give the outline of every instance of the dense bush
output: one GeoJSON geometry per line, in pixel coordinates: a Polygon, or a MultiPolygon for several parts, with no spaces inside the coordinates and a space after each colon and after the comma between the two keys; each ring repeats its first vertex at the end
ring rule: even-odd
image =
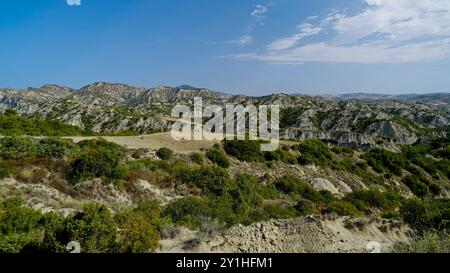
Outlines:
{"type": "Polygon", "coordinates": [[[0,114],[0,135],[5,135],[9,136],[14,135],[45,136],[72,136],[81,135],[82,131],[79,127],[71,126],[59,121],[48,119],[42,119],[38,117],[30,118],[18,115],[14,110],[7,110],[4,114],[0,114]]]}
{"type": "Polygon", "coordinates": [[[76,145],[72,141],[59,138],[45,138],[38,141],[36,150],[38,158],[58,158],[62,157],[66,155],[71,155],[76,149],[76,145]]]}
{"type": "Polygon", "coordinates": [[[83,151],[81,152],[101,152],[99,153],[105,152],[109,153],[117,157],[123,158],[126,154],[125,149],[121,146],[117,144],[111,142],[105,141],[107,140],[100,138],[96,138],[98,139],[86,140],[82,141],[78,143],[78,147],[83,151]]]}
{"type": "Polygon", "coordinates": [[[263,207],[263,212],[262,216],[266,219],[286,219],[298,217],[300,214],[296,207],[282,205],[274,204],[268,204],[263,207]]]}
{"type": "Polygon", "coordinates": [[[312,139],[303,142],[297,146],[297,148],[301,154],[299,158],[298,157],[298,162],[303,165],[311,164],[315,164],[321,166],[329,166],[332,158],[331,150],[323,141],[316,139],[312,139]]]}
{"type": "Polygon", "coordinates": [[[200,165],[204,164],[204,155],[200,153],[192,153],[190,156],[190,158],[192,161],[193,162],[200,165]]]}
{"type": "Polygon", "coordinates": [[[93,253],[126,252],[151,252],[156,249],[159,239],[159,233],[154,222],[159,220],[159,206],[151,204],[141,204],[137,208],[116,214],[115,219],[104,205],[96,204],[86,204],[82,210],[65,218],[54,213],[43,214],[39,211],[26,207],[21,199],[8,199],[0,203],[0,253],[17,253],[21,252],[28,253],[52,253],[67,252],[66,246],[69,241],[76,241],[80,243],[82,252],[93,253]]]}
{"type": "Polygon", "coordinates": [[[16,198],[8,199],[0,203],[0,253],[16,253],[23,252],[24,249],[35,242],[40,238],[41,229],[37,228],[41,219],[41,215],[38,211],[28,208],[23,205],[23,200],[16,198]]]}
{"type": "Polygon", "coordinates": [[[238,201],[239,203],[244,204],[251,206],[257,206],[263,204],[263,197],[260,192],[261,187],[258,183],[255,177],[247,174],[240,174],[235,178],[234,183],[230,188],[230,192],[234,200],[238,201]]]}
{"type": "Polygon", "coordinates": [[[190,227],[199,227],[204,219],[208,218],[210,215],[210,208],[206,198],[194,197],[187,197],[180,199],[176,200],[167,205],[163,211],[163,216],[169,216],[173,222],[180,224],[184,224],[190,227]]]}
{"type": "Polygon", "coordinates": [[[402,152],[410,161],[423,169],[436,179],[440,179],[437,174],[440,173],[450,178],[450,161],[449,157],[450,149],[446,140],[436,140],[430,145],[421,144],[412,146],[406,146],[402,148],[402,152]],[[436,161],[426,155],[433,155],[431,156],[441,159],[436,161]]]}
{"type": "Polygon", "coordinates": [[[432,229],[434,229],[450,231],[450,200],[448,199],[422,200],[418,199],[412,199],[405,202],[405,204],[401,207],[400,211],[404,221],[408,223],[412,227],[420,231],[426,231],[432,229]]]}
{"type": "Polygon", "coordinates": [[[316,203],[306,199],[300,199],[295,206],[295,208],[301,216],[302,215],[314,215],[319,213],[319,211],[316,203]]]}
{"type": "Polygon", "coordinates": [[[311,185],[294,176],[285,176],[275,181],[275,185],[278,190],[288,194],[298,194],[308,199],[313,199],[314,197],[312,196],[318,196],[319,194],[311,185]]]}
{"type": "Polygon", "coordinates": [[[160,210],[158,204],[140,204],[137,208],[120,213],[118,213],[115,217],[119,230],[117,237],[117,247],[116,252],[125,253],[139,253],[154,252],[158,246],[159,238],[159,233],[155,226],[151,223],[158,220],[160,216],[160,210]]]}
{"type": "Polygon", "coordinates": [[[362,156],[368,163],[376,172],[381,173],[387,176],[391,176],[393,174],[397,176],[402,176],[402,169],[406,167],[408,163],[407,159],[401,154],[395,153],[388,151],[380,149],[373,149],[362,156]]]}
{"type": "Polygon", "coordinates": [[[404,177],[402,181],[415,195],[419,197],[423,197],[427,196],[429,192],[429,188],[426,184],[419,180],[416,176],[412,175],[407,175],[409,176],[404,177]]]}
{"type": "Polygon", "coordinates": [[[66,173],[66,178],[70,181],[75,184],[90,179],[98,177],[100,178],[104,178],[110,181],[115,179],[119,179],[123,177],[124,173],[119,165],[121,158],[117,156],[112,153],[105,151],[92,151],[83,153],[77,157],[71,162],[69,167],[66,173]]]}
{"type": "Polygon", "coordinates": [[[230,177],[227,171],[220,167],[216,166],[198,166],[200,167],[188,168],[182,168],[178,170],[176,175],[182,182],[192,186],[196,186],[202,190],[206,194],[222,195],[229,189],[230,183],[230,177]]]}
{"type": "Polygon", "coordinates": [[[268,161],[281,161],[287,164],[292,164],[290,165],[297,164],[297,158],[288,151],[286,151],[282,149],[277,149],[276,151],[270,152],[264,152],[264,159],[268,161]]]}
{"type": "Polygon", "coordinates": [[[76,241],[80,243],[83,252],[94,253],[104,253],[111,252],[115,245],[117,226],[108,208],[102,205],[91,203],[93,204],[86,204],[83,208],[83,210],[77,213],[66,222],[65,235],[68,241],[76,241]]]}
{"type": "Polygon", "coordinates": [[[335,213],[339,215],[360,216],[363,214],[351,203],[344,200],[334,200],[326,204],[326,213],[335,213]]]}
{"type": "Polygon", "coordinates": [[[171,159],[173,155],[173,151],[171,149],[163,147],[163,148],[158,149],[156,153],[159,158],[163,160],[169,160],[171,159]]]}
{"type": "Polygon", "coordinates": [[[450,253],[450,237],[447,232],[441,232],[433,230],[429,230],[422,233],[414,235],[412,239],[406,244],[398,244],[394,246],[394,252],[399,253],[441,253],[446,254],[450,253]]]}
{"type": "Polygon", "coordinates": [[[256,141],[246,140],[227,140],[223,142],[223,146],[226,153],[230,155],[235,157],[241,161],[251,162],[260,161],[264,161],[263,155],[261,151],[261,147],[260,142],[256,141]]]}
{"type": "Polygon", "coordinates": [[[137,160],[141,158],[143,154],[142,150],[140,149],[135,149],[131,154],[131,156],[132,158],[137,160]]]}
{"type": "Polygon", "coordinates": [[[22,137],[4,137],[0,139],[0,157],[7,160],[27,160],[36,158],[37,150],[36,141],[30,138],[22,137]]]}
{"type": "Polygon", "coordinates": [[[90,179],[98,177],[107,179],[109,181],[122,178],[124,175],[124,171],[119,164],[125,155],[124,149],[119,145],[100,139],[90,140],[80,142],[78,145],[81,150],[79,155],[71,162],[66,172],[66,178],[73,183],[78,183],[90,179]]]}
{"type": "Polygon", "coordinates": [[[367,210],[365,209],[369,208],[390,209],[395,208],[401,205],[403,201],[403,199],[399,194],[391,192],[382,192],[374,190],[355,190],[347,194],[344,198],[347,201],[355,205],[358,209],[363,210],[367,210]]]}
{"type": "Polygon", "coordinates": [[[230,166],[230,162],[225,154],[220,148],[219,146],[215,146],[213,147],[207,151],[206,156],[209,160],[215,164],[223,168],[227,168],[230,166]]]}
{"type": "Polygon", "coordinates": [[[191,197],[180,199],[168,205],[164,211],[164,215],[169,216],[174,222],[196,228],[200,226],[205,222],[216,220],[220,223],[229,226],[237,223],[250,224],[256,221],[266,220],[270,218],[286,218],[289,216],[295,216],[295,209],[291,209],[285,210],[280,207],[268,207],[263,204],[264,197],[273,194],[272,189],[268,186],[262,185],[258,183],[255,177],[248,175],[239,175],[233,180],[227,178],[228,182],[221,188],[220,193],[210,191],[201,197],[191,197]]]}
{"type": "Polygon", "coordinates": [[[0,179],[6,178],[10,176],[11,175],[13,171],[13,167],[11,163],[7,161],[1,161],[0,159],[0,179]]]}

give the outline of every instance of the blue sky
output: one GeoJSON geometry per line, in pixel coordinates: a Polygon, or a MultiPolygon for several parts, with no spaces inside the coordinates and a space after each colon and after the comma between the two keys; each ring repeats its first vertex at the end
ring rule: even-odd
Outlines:
{"type": "Polygon", "coordinates": [[[450,0],[196,0],[4,0],[0,6],[0,87],[14,87],[19,88],[54,83],[78,88],[96,81],[120,82],[138,86],[150,87],[161,85],[174,86],[185,84],[226,92],[259,95],[276,92],[317,94],[322,93],[372,92],[381,93],[450,92],[450,0]]]}

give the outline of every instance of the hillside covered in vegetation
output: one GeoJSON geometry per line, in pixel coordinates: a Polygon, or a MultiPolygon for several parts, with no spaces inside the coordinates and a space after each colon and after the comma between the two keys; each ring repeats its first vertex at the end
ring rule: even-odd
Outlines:
{"type": "Polygon", "coordinates": [[[450,205],[448,197],[450,174],[450,141],[446,139],[405,147],[400,154],[377,149],[364,152],[335,146],[331,147],[318,139],[285,146],[274,152],[260,153],[258,142],[244,141],[226,141],[204,152],[181,156],[164,147],[150,154],[142,150],[129,150],[101,139],[78,142],[57,138],[2,137],[0,141],[0,195],[0,252],[64,252],[66,244],[71,241],[79,241],[85,252],[151,252],[157,250],[159,239],[174,227],[183,226],[193,230],[203,230],[213,224],[217,230],[225,230],[238,224],[248,225],[274,219],[288,219],[310,215],[348,217],[378,217],[397,220],[412,227],[418,235],[434,231],[441,239],[450,227],[450,205]],[[311,165],[337,175],[348,175],[353,180],[360,180],[361,184],[350,185],[351,190],[337,193],[318,187],[294,173],[270,175],[281,167],[289,169],[299,168],[307,170],[311,165]],[[36,197],[35,191],[41,187],[47,187],[61,194],[66,201],[44,200],[44,196],[36,197]],[[144,182],[152,188],[174,193],[171,198],[159,198],[146,192],[141,186],[144,182]],[[243,164],[258,166],[267,172],[261,176],[244,171],[234,172],[243,164]],[[76,206],[67,213],[60,206],[69,199],[76,206]],[[118,196],[111,201],[106,197],[97,195],[106,189],[118,196]],[[113,203],[124,196],[130,199],[127,205],[113,203]],[[92,181],[99,182],[97,189],[92,181]]]}

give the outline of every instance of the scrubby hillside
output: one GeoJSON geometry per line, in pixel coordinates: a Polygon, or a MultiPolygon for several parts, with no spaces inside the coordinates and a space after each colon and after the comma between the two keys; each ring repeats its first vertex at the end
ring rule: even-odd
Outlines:
{"type": "Polygon", "coordinates": [[[440,238],[449,230],[450,146],[449,139],[437,139],[431,143],[405,146],[400,153],[377,149],[365,152],[331,145],[317,139],[285,145],[275,152],[260,153],[258,143],[247,141],[226,141],[199,153],[181,154],[166,148],[130,150],[99,138],[75,143],[70,140],[54,138],[2,137],[0,141],[0,252],[62,252],[69,241],[79,241],[84,252],[141,252],[164,251],[247,251],[364,251],[360,244],[366,240],[381,240],[389,243],[390,251],[398,243],[410,243],[411,238],[432,230],[440,238]],[[317,239],[326,246],[311,245],[301,230],[308,227],[321,234],[317,239]],[[305,241],[296,245],[289,245],[288,238],[305,241]],[[314,220],[312,224],[301,219],[306,216],[314,220]],[[349,240],[354,234],[355,240],[349,240]]]}

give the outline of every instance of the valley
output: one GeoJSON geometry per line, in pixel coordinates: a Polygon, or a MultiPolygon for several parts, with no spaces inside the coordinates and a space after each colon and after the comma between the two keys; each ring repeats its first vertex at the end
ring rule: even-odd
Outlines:
{"type": "Polygon", "coordinates": [[[383,252],[449,252],[450,155],[448,94],[364,97],[360,94],[336,96],[311,96],[276,94],[259,98],[226,94],[190,87],[175,88],[161,87],[146,89],[121,84],[95,83],[79,90],[53,85],[23,90],[1,89],[0,97],[0,252],[65,252],[65,246],[70,240],[79,242],[83,252],[234,252],[371,252],[368,243],[378,242],[383,252]],[[170,108],[179,103],[191,106],[196,95],[211,104],[278,104],[281,108],[281,141],[279,149],[273,152],[260,152],[260,141],[174,141],[168,131],[174,119],[170,117],[170,108]]]}

